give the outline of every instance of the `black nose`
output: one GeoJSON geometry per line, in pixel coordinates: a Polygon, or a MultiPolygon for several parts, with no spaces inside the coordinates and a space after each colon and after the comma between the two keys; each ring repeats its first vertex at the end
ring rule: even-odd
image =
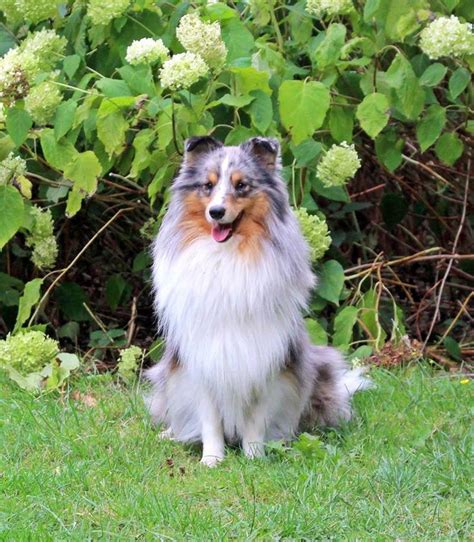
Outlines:
{"type": "Polygon", "coordinates": [[[220,206],[216,206],[209,209],[209,213],[212,219],[217,220],[221,219],[224,217],[226,210],[224,207],[220,206]]]}

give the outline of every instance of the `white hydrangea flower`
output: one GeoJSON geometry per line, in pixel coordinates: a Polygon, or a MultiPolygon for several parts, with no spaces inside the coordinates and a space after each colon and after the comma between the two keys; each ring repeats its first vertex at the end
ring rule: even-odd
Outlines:
{"type": "Polygon", "coordinates": [[[13,103],[16,99],[20,99],[26,95],[29,89],[29,83],[27,74],[22,67],[21,58],[21,54],[19,49],[10,49],[0,60],[0,99],[2,99],[9,104],[13,103]]]}
{"type": "Polygon", "coordinates": [[[6,339],[0,341],[0,366],[5,367],[11,367],[24,375],[28,374],[35,371],[39,371],[54,360],[60,349],[58,342],[48,337],[41,331],[34,330],[12,335],[7,335],[6,339]]]}
{"type": "Polygon", "coordinates": [[[345,15],[354,10],[352,0],[307,0],[306,5],[306,11],[310,14],[319,17],[327,16],[331,17],[339,15],[345,15]]]}
{"type": "Polygon", "coordinates": [[[106,25],[114,19],[123,15],[127,10],[130,4],[130,0],[89,0],[87,9],[87,13],[90,17],[94,25],[106,25]]]}
{"type": "Polygon", "coordinates": [[[302,232],[309,246],[311,262],[315,262],[321,259],[327,251],[330,246],[332,241],[329,233],[329,229],[326,221],[324,217],[316,215],[310,215],[306,209],[302,207],[293,210],[294,213],[298,220],[302,232]]]}
{"type": "Polygon", "coordinates": [[[419,45],[423,52],[432,59],[437,59],[444,56],[457,57],[469,54],[474,54],[474,35],[472,31],[473,25],[469,23],[461,23],[456,16],[452,15],[449,17],[439,17],[421,31],[419,45]]]}
{"type": "Polygon", "coordinates": [[[209,68],[202,58],[197,53],[186,52],[174,56],[170,59],[166,61],[160,71],[160,80],[163,87],[175,90],[188,88],[202,77],[206,76],[209,72],[209,68]]]}
{"type": "Polygon", "coordinates": [[[0,60],[0,98],[11,103],[27,94],[32,81],[40,72],[49,72],[60,59],[65,49],[67,41],[64,37],[61,37],[52,30],[44,30],[29,34],[19,47],[9,50],[0,60]]]}
{"type": "Polygon", "coordinates": [[[4,160],[0,162],[0,186],[9,184],[18,177],[25,175],[27,169],[26,165],[26,161],[19,156],[16,156],[11,152],[4,160]]]}
{"type": "Polygon", "coordinates": [[[31,259],[35,266],[40,269],[45,270],[49,269],[54,266],[58,252],[58,246],[54,234],[54,223],[50,209],[43,209],[35,205],[31,206],[31,213],[33,220],[33,224],[31,228],[30,233],[26,238],[26,245],[33,249],[31,259]]]}
{"type": "Polygon", "coordinates": [[[20,46],[22,66],[29,76],[34,77],[40,72],[50,71],[61,59],[67,44],[66,38],[60,36],[53,30],[45,29],[29,34],[20,46]]]}
{"type": "Polygon", "coordinates": [[[126,61],[133,65],[142,64],[152,64],[159,61],[164,62],[169,57],[169,51],[161,39],[156,40],[152,38],[144,38],[140,40],[134,40],[127,49],[126,56],[126,61]]]}
{"type": "Polygon", "coordinates": [[[203,22],[195,12],[182,17],[177,28],[176,33],[177,38],[186,50],[201,56],[211,69],[217,71],[221,69],[225,63],[227,54],[227,50],[221,36],[221,29],[218,22],[210,23],[203,22]]]}
{"type": "Polygon", "coordinates": [[[57,6],[59,2],[50,0],[15,0],[16,7],[23,19],[30,21],[35,24],[50,18],[54,18],[57,13],[57,6]]]}
{"type": "Polygon", "coordinates": [[[25,106],[25,110],[29,113],[34,122],[38,125],[44,125],[51,121],[58,107],[62,100],[62,96],[57,86],[52,81],[45,81],[32,88],[26,97],[24,102],[25,106]]]}
{"type": "Polygon", "coordinates": [[[0,0],[0,11],[3,12],[8,24],[14,25],[22,20],[22,12],[18,8],[16,0],[0,0]]]}
{"type": "Polygon", "coordinates": [[[326,187],[336,186],[343,186],[349,179],[353,177],[362,164],[353,145],[348,145],[345,141],[339,145],[333,145],[321,160],[318,165],[317,170],[317,175],[326,187]]]}
{"type": "Polygon", "coordinates": [[[38,241],[34,246],[31,256],[31,261],[38,269],[45,270],[51,269],[54,265],[56,261],[58,253],[58,247],[57,242],[54,236],[52,236],[38,241]]]}

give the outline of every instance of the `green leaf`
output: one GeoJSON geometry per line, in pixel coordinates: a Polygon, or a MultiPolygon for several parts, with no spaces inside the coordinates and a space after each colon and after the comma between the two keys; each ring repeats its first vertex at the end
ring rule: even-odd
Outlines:
{"type": "MultiPolygon", "coordinates": [[[[8,31],[5,26],[4,28],[0,28],[0,56],[3,56],[10,49],[16,46],[15,33],[8,31]]],[[[5,5],[4,9],[7,7],[5,5]]]]}
{"type": "Polygon", "coordinates": [[[251,51],[254,49],[255,44],[253,36],[246,26],[246,25],[236,18],[229,18],[221,23],[222,38],[227,48],[227,61],[228,65],[232,65],[239,59],[249,59],[251,51]]]}
{"type": "Polygon", "coordinates": [[[461,67],[456,70],[452,75],[449,80],[448,85],[451,97],[454,100],[465,90],[469,83],[471,79],[471,75],[467,69],[461,67]]]}
{"type": "Polygon", "coordinates": [[[375,349],[379,350],[383,345],[387,336],[379,321],[379,314],[377,308],[378,303],[377,300],[377,294],[373,288],[365,292],[357,306],[361,309],[359,318],[362,323],[361,328],[364,333],[369,333],[371,339],[373,340],[375,349]]]}
{"type": "Polygon", "coordinates": [[[455,133],[444,133],[438,140],[436,144],[435,149],[436,154],[441,161],[450,166],[454,164],[461,156],[463,154],[464,146],[462,141],[458,137],[455,133]]]}
{"type": "Polygon", "coordinates": [[[126,132],[128,128],[128,124],[121,111],[116,110],[104,115],[104,110],[109,110],[110,106],[105,100],[100,106],[97,117],[97,133],[98,137],[103,144],[108,155],[118,154],[123,148],[125,141],[126,132]]]}
{"type": "Polygon", "coordinates": [[[33,125],[33,121],[27,111],[15,107],[7,109],[6,126],[9,135],[18,148],[27,138],[29,131],[33,125]]]}
{"type": "Polygon", "coordinates": [[[306,82],[297,80],[291,81],[286,80],[281,84],[279,92],[279,101],[280,115],[283,126],[290,132],[294,143],[297,144],[312,136],[316,129],[320,128],[322,125],[329,107],[330,99],[330,95],[329,91],[322,83],[311,81],[306,82]]]}
{"type": "Polygon", "coordinates": [[[55,137],[54,132],[52,129],[47,128],[42,130],[40,136],[41,147],[44,155],[48,163],[55,168],[63,171],[75,158],[79,154],[72,143],[65,141],[58,142],[55,137]]]}
{"type": "Polygon", "coordinates": [[[153,142],[155,137],[155,132],[151,129],[143,129],[135,137],[133,143],[133,148],[135,149],[135,153],[130,173],[130,177],[137,177],[139,173],[148,167],[151,162],[151,154],[148,148],[153,142]]]}
{"type": "Polygon", "coordinates": [[[422,152],[423,152],[433,145],[440,135],[446,123],[446,109],[438,104],[433,104],[427,109],[425,114],[421,120],[417,123],[416,130],[416,136],[422,152]]]}
{"type": "Polygon", "coordinates": [[[76,54],[64,57],[63,64],[64,71],[69,78],[72,79],[80,65],[81,61],[81,57],[76,54]]]}
{"type": "Polygon", "coordinates": [[[3,161],[15,148],[15,144],[11,138],[11,137],[5,134],[0,133],[0,161],[3,161]]]}
{"type": "Polygon", "coordinates": [[[126,296],[128,290],[130,292],[130,285],[120,274],[116,274],[111,277],[107,280],[106,287],[106,300],[108,304],[112,310],[116,310],[126,296]]]}
{"type": "Polygon", "coordinates": [[[341,50],[345,42],[346,28],[343,24],[337,23],[333,23],[328,27],[324,39],[319,44],[314,56],[319,70],[323,70],[330,66],[334,65],[340,57],[341,50]]]}
{"type": "Polygon", "coordinates": [[[375,138],[387,124],[389,119],[389,102],[385,95],[378,93],[373,93],[366,96],[356,109],[356,116],[359,121],[362,128],[370,137],[375,138]]]}
{"type": "Polygon", "coordinates": [[[342,291],[344,283],[344,270],[340,263],[335,260],[329,260],[322,265],[319,274],[319,285],[316,290],[318,295],[324,299],[331,302],[336,305],[339,305],[339,301],[342,291]]]}
{"type": "Polygon", "coordinates": [[[402,162],[402,151],[404,144],[403,139],[399,138],[394,130],[389,129],[386,133],[378,135],[375,141],[375,148],[377,157],[389,171],[393,172],[402,162]]]}
{"type": "Polygon", "coordinates": [[[443,343],[449,355],[454,359],[458,361],[462,361],[462,354],[461,349],[458,342],[456,341],[452,338],[448,336],[444,339],[443,343]]]}
{"type": "Polygon", "coordinates": [[[335,317],[334,324],[333,345],[338,347],[344,351],[348,350],[352,341],[353,328],[357,320],[358,312],[359,308],[352,306],[347,306],[340,311],[335,317]]]}
{"type": "Polygon", "coordinates": [[[260,90],[270,95],[272,92],[269,86],[269,76],[268,72],[260,71],[253,67],[237,67],[230,70],[235,75],[236,90],[239,95],[247,95],[251,93],[251,91],[260,90]]]}
{"type": "Polygon", "coordinates": [[[402,193],[386,193],[383,197],[380,206],[383,219],[388,228],[392,229],[401,222],[406,215],[408,211],[409,206],[407,201],[404,197],[402,193]]]}
{"type": "Polygon", "coordinates": [[[77,107],[77,102],[71,99],[61,103],[58,107],[56,111],[54,122],[54,133],[57,141],[62,138],[72,127],[74,121],[74,117],[77,107]]]}
{"type": "Polygon", "coordinates": [[[241,108],[245,106],[250,104],[254,99],[254,97],[247,95],[236,96],[231,94],[226,94],[214,103],[222,104],[237,108],[241,108]]]}
{"type": "Polygon", "coordinates": [[[316,345],[326,346],[328,343],[328,337],[327,333],[320,323],[316,320],[310,318],[306,318],[305,321],[307,331],[309,336],[312,343],[316,345]]]}
{"type": "Polygon", "coordinates": [[[19,191],[12,186],[4,185],[0,187],[0,250],[4,247],[7,242],[11,239],[23,224],[24,216],[24,201],[19,191]]]}
{"type": "Polygon", "coordinates": [[[340,143],[344,141],[348,143],[352,143],[352,136],[354,121],[353,109],[349,107],[339,107],[335,105],[331,107],[329,114],[329,127],[331,135],[336,142],[340,143]]]}
{"type": "Polygon", "coordinates": [[[312,139],[308,139],[298,145],[289,144],[291,149],[297,165],[299,167],[304,167],[310,165],[320,154],[322,149],[322,145],[312,139]]]}
{"type": "Polygon", "coordinates": [[[41,287],[44,279],[37,278],[30,281],[26,284],[22,295],[19,301],[18,313],[13,333],[17,332],[29,318],[33,307],[37,304],[40,299],[41,293],[41,287]]]}
{"type": "Polygon", "coordinates": [[[97,180],[102,170],[101,164],[93,151],[86,151],[79,154],[67,166],[64,171],[64,176],[74,182],[72,190],[69,194],[66,210],[66,215],[70,217],[74,216],[79,210],[84,197],[93,195],[97,188],[97,180]]]}
{"type": "Polygon", "coordinates": [[[6,369],[9,378],[17,384],[20,388],[30,392],[37,392],[41,390],[41,384],[43,379],[42,375],[38,372],[29,373],[28,375],[24,376],[22,375],[11,366],[7,366],[6,369]]]}
{"type": "Polygon", "coordinates": [[[123,80],[117,79],[103,78],[96,81],[96,86],[102,91],[104,95],[111,98],[131,96],[133,94],[127,84],[123,80]]]}
{"type": "Polygon", "coordinates": [[[403,55],[397,54],[390,66],[385,75],[387,82],[392,89],[391,96],[393,105],[409,120],[415,120],[423,109],[425,96],[424,92],[410,63],[403,55]]]}
{"type": "Polygon", "coordinates": [[[90,315],[85,308],[83,304],[87,302],[86,292],[76,283],[70,282],[65,282],[58,287],[55,294],[56,300],[62,313],[69,319],[77,322],[84,321],[88,321],[91,319],[90,315]]]}
{"type": "Polygon", "coordinates": [[[250,115],[253,125],[260,133],[265,134],[271,124],[273,116],[273,109],[271,97],[261,90],[255,90],[250,93],[254,99],[247,110],[250,115]]]}
{"type": "Polygon", "coordinates": [[[332,186],[328,187],[321,182],[316,176],[312,181],[312,187],[315,189],[316,193],[330,200],[335,201],[347,203],[351,201],[350,200],[347,191],[344,187],[340,186],[332,186]]]}
{"type": "Polygon", "coordinates": [[[448,68],[440,63],[433,63],[424,71],[419,80],[420,85],[429,87],[433,87],[440,83],[444,78],[446,74],[448,68]]]}
{"type": "Polygon", "coordinates": [[[152,69],[149,65],[143,65],[135,66],[127,65],[118,69],[118,71],[125,82],[132,92],[136,95],[147,95],[150,97],[156,96],[156,87],[153,80],[152,69]]]}

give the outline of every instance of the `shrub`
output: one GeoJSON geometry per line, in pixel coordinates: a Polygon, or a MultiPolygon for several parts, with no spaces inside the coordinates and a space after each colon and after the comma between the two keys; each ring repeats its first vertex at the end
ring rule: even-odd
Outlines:
{"type": "MultiPolygon", "coordinates": [[[[59,339],[92,349],[97,359],[109,348],[122,348],[130,331],[146,346],[153,323],[146,290],[149,256],[140,230],[149,229],[151,217],[162,217],[168,199],[168,188],[180,162],[186,137],[209,133],[231,145],[256,134],[278,137],[282,144],[283,175],[288,184],[291,202],[304,219],[318,259],[327,250],[323,214],[327,217],[333,242],[324,261],[314,262],[322,283],[311,305],[308,326],[316,343],[330,340],[345,349],[359,340],[379,349],[390,333],[394,338],[406,332],[402,307],[414,333],[421,340],[432,336],[432,285],[440,280],[425,256],[460,251],[470,242],[457,234],[456,224],[464,224],[468,140],[472,132],[470,71],[474,62],[472,27],[473,8],[470,0],[384,0],[357,2],[250,0],[238,3],[119,0],[45,2],[0,0],[4,25],[0,32],[0,94],[4,107],[0,122],[0,231],[2,332],[12,329],[24,283],[57,261],[56,236],[60,247],[56,271],[45,277],[45,286],[61,273],[40,315],[56,329],[59,339]],[[416,271],[400,278],[386,259],[410,255],[416,271]],[[34,236],[39,207],[47,208],[53,220],[41,240],[34,236]],[[421,293],[412,296],[412,285],[421,293]]],[[[462,340],[466,327],[455,301],[465,289],[443,284],[438,294],[442,317],[434,331],[444,340],[452,330],[462,340]]],[[[456,268],[461,278],[470,272],[468,258],[456,268]]],[[[448,341],[451,356],[459,348],[448,341]]]]}

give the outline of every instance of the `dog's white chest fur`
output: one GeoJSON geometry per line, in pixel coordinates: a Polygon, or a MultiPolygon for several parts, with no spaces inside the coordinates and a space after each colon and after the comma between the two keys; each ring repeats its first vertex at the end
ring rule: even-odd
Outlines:
{"type": "Polygon", "coordinates": [[[196,241],[171,259],[155,254],[154,273],[154,283],[157,293],[157,306],[162,322],[166,326],[168,339],[179,354],[180,361],[197,384],[205,384],[216,398],[234,396],[239,402],[249,400],[253,391],[264,386],[273,373],[282,367],[288,348],[288,343],[298,321],[300,308],[304,295],[300,298],[294,287],[279,269],[278,261],[272,251],[263,249],[257,259],[249,260],[237,250],[238,239],[234,238],[222,245],[206,238],[196,241]]]}

